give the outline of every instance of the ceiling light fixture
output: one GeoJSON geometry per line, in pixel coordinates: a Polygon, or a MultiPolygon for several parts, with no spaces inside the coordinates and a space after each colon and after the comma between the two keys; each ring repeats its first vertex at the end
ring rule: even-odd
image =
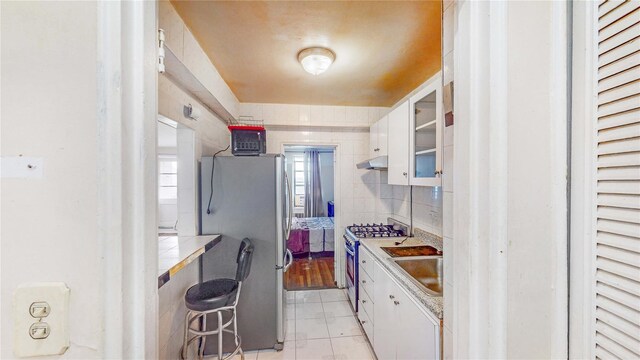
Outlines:
{"type": "Polygon", "coordinates": [[[314,75],[318,75],[325,72],[331,65],[335,59],[335,54],[327,48],[315,47],[303,49],[298,55],[298,59],[305,71],[314,75]]]}

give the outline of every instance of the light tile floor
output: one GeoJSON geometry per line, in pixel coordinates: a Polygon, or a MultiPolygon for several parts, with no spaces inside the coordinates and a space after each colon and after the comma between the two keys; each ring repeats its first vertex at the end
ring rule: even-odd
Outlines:
{"type": "Polygon", "coordinates": [[[287,301],[287,332],[285,345],[283,351],[264,350],[245,353],[245,360],[371,360],[375,359],[367,339],[360,327],[348,301],[345,291],[341,289],[328,289],[326,290],[311,290],[288,292],[287,301]]]}

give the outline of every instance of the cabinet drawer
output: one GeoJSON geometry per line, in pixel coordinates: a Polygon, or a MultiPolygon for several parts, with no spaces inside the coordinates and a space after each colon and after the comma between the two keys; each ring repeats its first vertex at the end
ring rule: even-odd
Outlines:
{"type": "Polygon", "coordinates": [[[361,271],[359,275],[359,288],[360,292],[359,293],[361,297],[364,291],[365,292],[366,292],[370,299],[371,298],[372,298],[374,293],[375,285],[374,281],[371,278],[367,272],[361,271]]]}
{"type": "Polygon", "coordinates": [[[364,271],[369,275],[370,279],[371,277],[374,281],[373,277],[374,261],[369,251],[364,248],[365,247],[360,246],[359,251],[359,256],[360,268],[365,270],[364,271]]]}
{"type": "Polygon", "coordinates": [[[373,318],[368,315],[366,311],[359,311],[358,314],[358,319],[360,323],[365,331],[366,334],[369,339],[370,343],[373,343],[374,339],[374,325],[372,321],[370,320],[373,318]]]}
{"type": "Polygon", "coordinates": [[[361,291],[359,295],[360,307],[358,308],[362,309],[363,308],[367,313],[371,319],[374,319],[374,304],[372,300],[373,298],[373,292],[370,296],[366,291],[361,291]]]}

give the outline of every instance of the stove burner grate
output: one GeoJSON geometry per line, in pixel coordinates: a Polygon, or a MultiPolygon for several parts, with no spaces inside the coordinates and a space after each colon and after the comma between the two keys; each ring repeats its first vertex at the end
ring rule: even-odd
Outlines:
{"type": "Polygon", "coordinates": [[[357,237],[360,238],[379,238],[398,237],[405,236],[404,232],[400,230],[394,229],[393,225],[376,224],[370,225],[372,224],[361,224],[359,225],[355,224],[347,228],[357,237]]]}

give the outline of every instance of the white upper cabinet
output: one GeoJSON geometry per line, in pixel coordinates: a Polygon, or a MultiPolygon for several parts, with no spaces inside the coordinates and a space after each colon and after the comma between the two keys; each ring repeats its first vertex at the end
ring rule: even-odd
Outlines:
{"type": "Polygon", "coordinates": [[[378,149],[378,134],[379,122],[376,122],[370,126],[370,139],[369,146],[370,158],[373,158],[378,156],[377,154],[379,150],[378,149]]]}
{"type": "Polygon", "coordinates": [[[379,156],[388,155],[388,114],[378,121],[378,140],[379,156]]]}
{"type": "Polygon", "coordinates": [[[384,156],[388,155],[387,151],[388,145],[387,146],[388,136],[388,116],[385,116],[375,123],[370,127],[370,157],[372,158],[380,156],[384,156]]]}
{"type": "Polygon", "coordinates": [[[410,98],[409,121],[410,134],[409,145],[409,185],[440,186],[442,182],[441,177],[442,173],[443,111],[442,88],[440,74],[430,78],[429,84],[410,98]]]}
{"type": "Polygon", "coordinates": [[[388,116],[388,184],[397,185],[409,185],[409,144],[410,132],[409,101],[405,101],[390,112],[388,116]]]}

